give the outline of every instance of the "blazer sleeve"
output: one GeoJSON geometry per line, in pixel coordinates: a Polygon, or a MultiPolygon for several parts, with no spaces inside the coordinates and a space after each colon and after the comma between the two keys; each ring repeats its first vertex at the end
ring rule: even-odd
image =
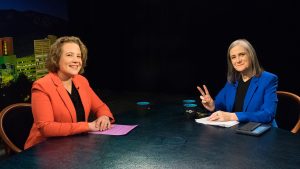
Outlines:
{"type": "MultiPolygon", "coordinates": [[[[32,89],[32,111],[34,118],[34,122],[40,132],[44,137],[63,136],[78,134],[83,132],[87,132],[89,130],[88,127],[88,123],[86,122],[72,122],[72,120],[69,116],[65,116],[69,118],[64,118],[62,117],[59,121],[55,120],[54,115],[54,109],[56,109],[52,107],[52,102],[57,102],[57,100],[52,100],[50,96],[52,91],[53,93],[54,91],[55,90],[51,91],[51,86],[46,86],[39,83],[34,83],[32,89]]],[[[61,113],[63,112],[58,112],[61,113]]]]}
{"type": "Polygon", "coordinates": [[[228,94],[227,94],[230,87],[230,85],[227,81],[225,85],[222,89],[221,89],[215,98],[215,109],[212,111],[215,112],[213,111],[224,110],[222,111],[227,110],[228,104],[227,105],[228,99],[228,94]]]}
{"type": "Polygon", "coordinates": [[[96,117],[99,117],[104,115],[109,117],[111,122],[113,123],[115,120],[112,113],[111,112],[109,108],[98,96],[90,86],[88,81],[85,78],[86,87],[91,98],[91,111],[96,114],[96,117]]]}

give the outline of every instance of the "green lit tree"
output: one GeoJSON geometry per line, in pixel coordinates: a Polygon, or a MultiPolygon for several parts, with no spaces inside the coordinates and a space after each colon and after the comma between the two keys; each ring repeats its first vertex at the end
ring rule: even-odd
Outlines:
{"type": "Polygon", "coordinates": [[[12,80],[6,85],[2,88],[0,90],[0,98],[1,96],[0,108],[2,109],[7,106],[14,103],[23,102],[30,102],[31,91],[32,81],[28,79],[26,75],[22,73],[20,74],[14,79],[16,80],[12,80]]]}

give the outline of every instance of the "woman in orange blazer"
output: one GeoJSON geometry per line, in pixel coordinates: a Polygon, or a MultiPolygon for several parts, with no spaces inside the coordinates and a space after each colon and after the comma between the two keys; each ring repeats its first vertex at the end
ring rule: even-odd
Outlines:
{"type": "Polygon", "coordinates": [[[86,47],[79,38],[71,36],[58,38],[55,43],[51,45],[49,54],[46,60],[46,66],[49,71],[48,74],[34,82],[32,89],[32,111],[34,118],[34,122],[27,140],[24,147],[26,149],[39,143],[46,140],[48,137],[65,136],[77,134],[90,131],[102,131],[110,128],[112,122],[114,122],[114,118],[110,110],[105,103],[103,103],[90,86],[87,79],[78,73],[83,73],[87,58],[87,49],[86,47]],[[87,122],[90,111],[96,114],[97,119],[92,122],[87,122]]]}

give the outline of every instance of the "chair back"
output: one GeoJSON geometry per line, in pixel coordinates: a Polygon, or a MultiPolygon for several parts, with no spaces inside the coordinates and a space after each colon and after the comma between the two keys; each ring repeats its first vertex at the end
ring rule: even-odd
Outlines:
{"type": "Polygon", "coordinates": [[[280,128],[296,133],[299,131],[300,127],[300,97],[297,95],[293,93],[285,91],[277,91],[278,101],[277,110],[276,114],[275,119],[279,128],[280,128]]]}
{"type": "Polygon", "coordinates": [[[9,149],[7,153],[11,153],[11,149],[14,152],[20,152],[24,150],[24,145],[26,141],[33,123],[33,117],[30,103],[16,103],[6,107],[1,111],[0,118],[0,133],[3,140],[5,142],[9,149]]]}

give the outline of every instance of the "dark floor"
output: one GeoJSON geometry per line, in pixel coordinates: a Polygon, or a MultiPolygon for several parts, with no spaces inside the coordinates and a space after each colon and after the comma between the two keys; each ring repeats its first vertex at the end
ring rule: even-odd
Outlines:
{"type": "Polygon", "coordinates": [[[2,160],[6,158],[7,157],[5,153],[4,144],[2,138],[0,138],[0,160],[2,160]]]}

